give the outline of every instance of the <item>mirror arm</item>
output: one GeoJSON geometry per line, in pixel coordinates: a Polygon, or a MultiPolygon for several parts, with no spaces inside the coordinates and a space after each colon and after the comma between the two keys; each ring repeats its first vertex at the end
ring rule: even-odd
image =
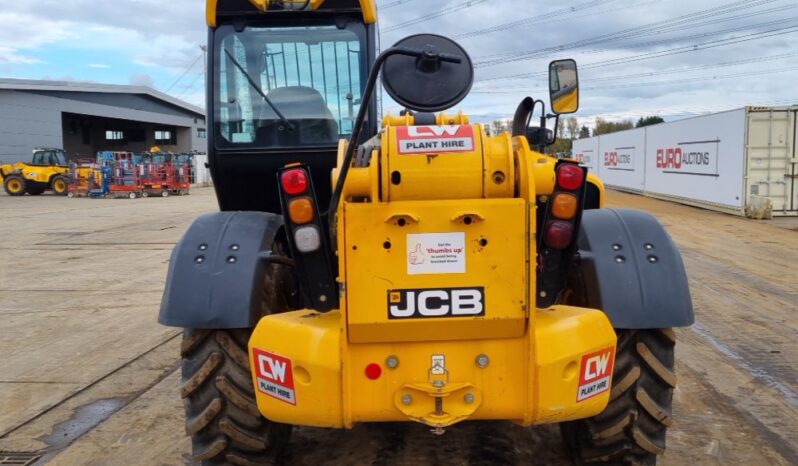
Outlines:
{"type": "Polygon", "coordinates": [[[559,125],[559,119],[560,115],[559,114],[555,114],[553,115],[546,115],[547,118],[553,117],[555,118],[555,122],[554,126],[553,133],[551,140],[545,144],[545,146],[549,146],[555,143],[557,139],[557,133],[559,125]]]}
{"type": "Polygon", "coordinates": [[[329,236],[331,244],[335,244],[334,226],[336,222],[336,215],[345,182],[368,112],[368,105],[372,99],[380,71],[387,58],[394,55],[402,55],[420,58],[436,59],[443,62],[458,63],[463,62],[459,57],[446,54],[436,54],[432,55],[427,52],[401,47],[394,47],[384,51],[378,56],[373,64],[366,83],[357,117],[354,123],[347,150],[342,163],[337,181],[331,199],[328,212],[329,230],[329,236]]]}

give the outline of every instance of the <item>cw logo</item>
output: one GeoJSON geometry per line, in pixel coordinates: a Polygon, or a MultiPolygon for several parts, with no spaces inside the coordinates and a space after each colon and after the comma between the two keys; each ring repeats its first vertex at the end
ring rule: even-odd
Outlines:
{"type": "Polygon", "coordinates": [[[456,136],[460,129],[460,126],[445,125],[447,126],[412,126],[408,127],[408,135],[411,137],[441,137],[446,135],[449,136],[456,136]]]}
{"type": "Polygon", "coordinates": [[[287,362],[283,361],[280,361],[262,354],[258,356],[259,369],[262,375],[270,379],[281,383],[285,383],[287,362]]]}
{"type": "Polygon", "coordinates": [[[609,364],[611,353],[605,353],[600,355],[594,356],[588,359],[585,365],[584,374],[584,380],[591,380],[600,378],[606,375],[609,364]]]}

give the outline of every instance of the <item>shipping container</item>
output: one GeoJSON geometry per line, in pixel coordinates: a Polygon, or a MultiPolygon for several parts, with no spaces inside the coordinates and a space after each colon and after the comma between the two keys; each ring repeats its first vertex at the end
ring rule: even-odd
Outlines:
{"type": "Polygon", "coordinates": [[[676,201],[682,203],[755,218],[798,215],[798,154],[796,150],[796,125],[798,106],[792,107],[749,107],[671,122],[574,141],[574,156],[599,175],[608,187],[676,201]]]}
{"type": "Polygon", "coordinates": [[[598,166],[598,175],[606,184],[614,186],[619,189],[635,192],[644,192],[645,169],[646,133],[645,128],[641,128],[607,135],[600,136],[597,166],[598,166]]]}

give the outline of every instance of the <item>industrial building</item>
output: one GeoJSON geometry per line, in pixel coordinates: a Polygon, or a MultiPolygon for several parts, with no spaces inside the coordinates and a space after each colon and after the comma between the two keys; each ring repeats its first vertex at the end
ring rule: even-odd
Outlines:
{"type": "Polygon", "coordinates": [[[148,87],[55,81],[0,79],[0,163],[30,160],[32,150],[36,147],[50,147],[63,148],[71,159],[92,157],[99,151],[119,151],[142,152],[155,145],[167,152],[207,152],[206,131],[204,110],[148,87]]]}

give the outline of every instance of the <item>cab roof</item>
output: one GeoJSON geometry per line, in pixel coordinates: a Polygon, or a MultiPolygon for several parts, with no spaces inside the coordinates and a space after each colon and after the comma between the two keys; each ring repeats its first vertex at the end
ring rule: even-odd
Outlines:
{"type": "Polygon", "coordinates": [[[275,12],[287,13],[304,11],[355,12],[361,13],[366,24],[376,23],[377,19],[377,13],[376,0],[207,0],[206,18],[208,26],[213,28],[217,26],[219,18],[234,16],[248,16],[268,14],[275,12]]]}

